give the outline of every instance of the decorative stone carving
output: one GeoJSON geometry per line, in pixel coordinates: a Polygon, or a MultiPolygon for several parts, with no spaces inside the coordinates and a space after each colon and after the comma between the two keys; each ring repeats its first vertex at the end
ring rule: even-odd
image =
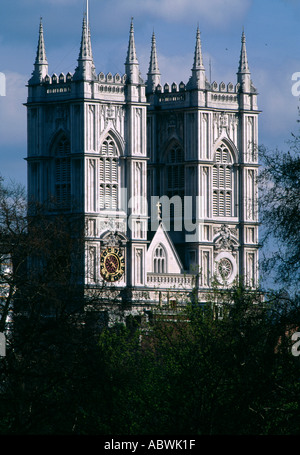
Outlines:
{"type": "Polygon", "coordinates": [[[119,231],[123,233],[126,233],[126,226],[125,222],[121,220],[107,219],[108,220],[101,221],[99,227],[100,233],[102,233],[106,231],[109,231],[114,232],[119,231]]]}
{"type": "Polygon", "coordinates": [[[227,128],[228,126],[228,115],[224,113],[221,113],[220,116],[220,128],[227,128]]]}
{"type": "Polygon", "coordinates": [[[123,245],[126,241],[124,236],[119,234],[116,230],[115,232],[111,232],[106,235],[102,240],[103,244],[103,246],[108,247],[108,246],[119,247],[123,245]]]}
{"type": "Polygon", "coordinates": [[[230,229],[227,225],[223,224],[217,231],[214,231],[217,233],[217,237],[215,241],[215,249],[218,250],[224,250],[222,251],[228,250],[230,251],[237,250],[239,245],[238,244],[237,240],[232,235],[236,234],[236,230],[230,229]]]}
{"type": "Polygon", "coordinates": [[[114,119],[115,117],[115,110],[112,106],[111,104],[109,105],[108,106],[106,112],[106,118],[109,119],[114,119]]]}
{"type": "Polygon", "coordinates": [[[233,266],[231,261],[227,258],[225,257],[221,259],[220,260],[217,266],[218,270],[218,271],[220,275],[224,281],[229,279],[228,278],[231,276],[233,270],[233,266]]]}
{"type": "Polygon", "coordinates": [[[227,285],[232,283],[237,275],[237,264],[235,259],[231,253],[225,252],[221,252],[216,256],[215,261],[215,274],[217,281],[221,284],[227,285]]]}

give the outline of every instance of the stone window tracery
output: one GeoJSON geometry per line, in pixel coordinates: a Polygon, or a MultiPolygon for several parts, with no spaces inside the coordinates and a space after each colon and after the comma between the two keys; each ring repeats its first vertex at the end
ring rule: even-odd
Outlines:
{"type": "Polygon", "coordinates": [[[162,245],[158,245],[154,252],[153,262],[154,266],[154,273],[166,273],[166,254],[164,248],[163,249],[162,245]]]}
{"type": "Polygon", "coordinates": [[[183,196],[184,190],[184,168],[183,164],[184,160],[183,151],[180,146],[174,146],[169,150],[167,160],[167,188],[169,197],[175,195],[183,196]]]}
{"type": "Polygon", "coordinates": [[[222,217],[229,217],[233,216],[233,180],[234,176],[233,171],[233,162],[231,154],[226,146],[223,144],[216,150],[215,157],[215,163],[213,167],[213,216],[222,217]]]}
{"type": "Polygon", "coordinates": [[[55,149],[55,198],[57,205],[61,208],[69,208],[71,200],[71,171],[70,148],[70,142],[64,134],[58,142],[55,149]]]}
{"type": "Polygon", "coordinates": [[[170,210],[170,218],[177,217],[181,217],[182,215],[181,211],[183,206],[184,199],[185,177],[184,156],[184,152],[180,145],[177,144],[170,148],[167,154],[166,179],[166,194],[170,199],[174,196],[179,196],[181,200],[182,207],[177,207],[177,210],[171,203],[170,210]]]}
{"type": "Polygon", "coordinates": [[[114,141],[111,137],[112,136],[108,136],[103,142],[101,148],[99,168],[100,194],[100,208],[105,209],[116,210],[118,207],[118,178],[119,160],[117,147],[114,141]]]}

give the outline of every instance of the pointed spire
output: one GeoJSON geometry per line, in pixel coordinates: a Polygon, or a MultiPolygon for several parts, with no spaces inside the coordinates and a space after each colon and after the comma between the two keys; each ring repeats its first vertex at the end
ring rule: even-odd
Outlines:
{"type": "Polygon", "coordinates": [[[153,92],[156,86],[160,84],[160,73],[158,63],[157,53],[156,46],[156,40],[155,35],[153,30],[152,39],[151,54],[150,59],[149,68],[147,76],[148,76],[147,83],[147,92],[153,92]]]}
{"type": "Polygon", "coordinates": [[[38,47],[37,49],[36,64],[48,64],[45,50],[44,36],[43,29],[42,18],[40,18],[39,38],[38,47]]]}
{"type": "Polygon", "coordinates": [[[35,83],[42,82],[42,81],[47,74],[48,72],[48,63],[46,55],[44,39],[44,34],[43,29],[42,18],[40,18],[39,32],[39,36],[37,50],[36,58],[34,66],[34,70],[30,82],[35,83]]]}
{"type": "Polygon", "coordinates": [[[91,43],[91,34],[89,25],[87,22],[88,32],[88,52],[93,62],[92,46],[91,43]]]}
{"type": "Polygon", "coordinates": [[[78,60],[92,60],[92,56],[91,47],[90,37],[89,28],[87,24],[86,18],[85,15],[83,19],[82,30],[82,34],[80,50],[79,56],[78,60]]]}
{"type": "Polygon", "coordinates": [[[82,27],[82,33],[80,49],[78,60],[78,66],[76,69],[74,76],[77,79],[82,79],[89,80],[93,79],[96,75],[95,74],[95,69],[92,52],[91,39],[91,35],[89,25],[87,22],[86,16],[86,12],[84,15],[82,27]]]}
{"type": "Polygon", "coordinates": [[[204,69],[202,53],[201,44],[199,25],[197,28],[196,43],[194,57],[194,61],[193,70],[200,70],[204,69]]]}
{"type": "Polygon", "coordinates": [[[244,29],[242,33],[242,37],[241,41],[242,43],[241,50],[240,59],[238,72],[243,74],[250,73],[247,56],[246,45],[246,40],[244,31],[244,29]]]}
{"type": "Polygon", "coordinates": [[[242,42],[241,49],[239,65],[237,76],[237,81],[240,85],[241,92],[248,93],[251,91],[251,76],[248,63],[246,47],[246,40],[244,31],[243,29],[241,41],[242,42]]]}
{"type": "Polygon", "coordinates": [[[134,33],[133,18],[131,18],[130,33],[128,50],[127,55],[126,64],[138,64],[135,45],[134,33]]]}
{"type": "Polygon", "coordinates": [[[135,44],[134,35],[133,18],[131,18],[129,41],[127,56],[125,64],[125,69],[128,80],[128,82],[133,83],[139,83],[139,65],[136,53],[136,49],[135,44]]]}
{"type": "Polygon", "coordinates": [[[150,61],[148,74],[160,74],[158,63],[156,45],[156,40],[154,31],[153,30],[152,39],[152,43],[150,61]]]}
{"type": "Polygon", "coordinates": [[[197,28],[196,38],[196,42],[194,56],[194,61],[192,71],[192,76],[190,82],[192,88],[203,89],[205,89],[206,83],[205,68],[203,64],[203,59],[201,46],[201,42],[199,26],[197,28]]]}

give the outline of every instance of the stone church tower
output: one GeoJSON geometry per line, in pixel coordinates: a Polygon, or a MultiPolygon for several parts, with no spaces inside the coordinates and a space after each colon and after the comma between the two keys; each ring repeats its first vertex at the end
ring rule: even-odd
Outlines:
{"type": "Polygon", "coordinates": [[[162,197],[166,195],[174,200],[174,208],[179,208],[178,215],[173,211],[173,228],[171,236],[184,265],[184,270],[197,274],[197,285],[199,289],[209,288],[215,279],[221,284],[231,284],[238,276],[243,277],[247,285],[255,287],[258,283],[258,233],[257,188],[256,181],[258,165],[257,147],[258,139],[258,121],[257,92],[252,83],[247,57],[245,35],[242,33],[242,44],[236,84],[230,83],[209,83],[206,77],[202,54],[199,28],[197,32],[193,67],[190,79],[187,83],[161,85],[157,57],[155,36],[152,40],[152,49],[147,84],[147,98],[149,102],[147,125],[148,153],[148,195],[158,194],[162,197]],[[178,195],[182,201],[181,207],[178,195]]]}
{"type": "Polygon", "coordinates": [[[197,29],[194,60],[190,80],[186,83],[161,84],[155,36],[153,32],[150,63],[146,82],[142,79],[136,51],[133,22],[131,21],[124,75],[95,73],[89,24],[86,14],[83,20],[80,50],[75,73],[49,75],[42,21],[40,25],[37,53],[32,76],[28,83],[27,109],[28,113],[28,189],[29,199],[43,205],[47,213],[81,217],[85,227],[85,250],[81,277],[86,289],[100,289],[104,283],[121,294],[125,289],[132,303],[170,302],[196,289],[201,294],[208,291],[216,279],[222,287],[230,285],[240,276],[252,287],[257,285],[258,243],[257,197],[256,178],[258,165],[257,148],[257,93],[251,81],[244,32],[236,83],[208,83],[203,63],[200,34],[197,29]]]}

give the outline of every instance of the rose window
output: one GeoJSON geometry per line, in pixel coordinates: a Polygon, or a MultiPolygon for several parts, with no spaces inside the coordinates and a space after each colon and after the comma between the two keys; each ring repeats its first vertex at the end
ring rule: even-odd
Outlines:
{"type": "Polygon", "coordinates": [[[231,261],[227,258],[221,258],[219,262],[217,268],[218,266],[218,271],[220,275],[223,280],[227,280],[231,275],[233,271],[233,267],[231,261]]]}

